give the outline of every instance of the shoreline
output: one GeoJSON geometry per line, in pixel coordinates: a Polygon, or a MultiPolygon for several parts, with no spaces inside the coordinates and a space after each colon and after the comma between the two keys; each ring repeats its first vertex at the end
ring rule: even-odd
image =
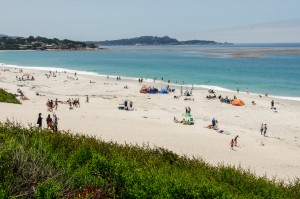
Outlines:
{"type": "MultiPolygon", "coordinates": [[[[96,72],[83,71],[63,68],[50,67],[30,66],[23,66],[0,63],[1,67],[15,68],[26,69],[34,70],[47,71],[54,71],[70,73],[75,73],[83,75],[88,75],[98,77],[106,77],[108,76],[115,79],[118,77],[117,76],[108,74],[100,74],[96,72]]],[[[180,88],[181,86],[185,89],[187,90],[192,88],[193,87],[194,89],[207,90],[212,89],[216,91],[228,92],[233,93],[237,93],[236,91],[225,88],[218,86],[212,85],[208,85],[186,84],[179,84],[163,82],[159,80],[154,81],[153,79],[147,79],[147,78],[143,80],[148,83],[152,83],[157,84],[164,86],[170,85],[176,88],[180,88]]],[[[271,95],[267,95],[270,97],[277,99],[289,100],[294,101],[300,101],[300,97],[285,96],[271,95]]],[[[120,76],[122,79],[130,81],[138,81],[139,77],[134,77],[120,76]]],[[[262,95],[262,96],[265,94],[254,93],[250,92],[249,95],[253,95],[255,96],[262,95]]],[[[248,92],[241,91],[240,93],[246,94],[248,92]]]]}

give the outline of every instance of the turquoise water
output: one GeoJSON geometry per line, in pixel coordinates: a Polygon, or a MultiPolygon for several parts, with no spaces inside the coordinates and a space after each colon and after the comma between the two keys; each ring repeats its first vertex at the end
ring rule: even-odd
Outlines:
{"type": "Polygon", "coordinates": [[[0,63],[16,65],[22,66],[63,68],[104,74],[117,75],[131,77],[144,77],[161,79],[162,76],[165,82],[170,79],[173,83],[176,81],[181,84],[208,85],[216,86],[232,90],[240,89],[240,91],[246,91],[247,88],[252,92],[259,93],[263,93],[267,92],[272,95],[295,97],[300,97],[300,54],[265,55],[252,58],[238,58],[230,56],[227,52],[237,52],[247,49],[253,50],[258,49],[300,49],[300,44],[280,44],[266,45],[258,44],[256,45],[205,46],[186,46],[124,47],[111,47],[107,50],[101,51],[8,51],[0,52],[0,63]]]}

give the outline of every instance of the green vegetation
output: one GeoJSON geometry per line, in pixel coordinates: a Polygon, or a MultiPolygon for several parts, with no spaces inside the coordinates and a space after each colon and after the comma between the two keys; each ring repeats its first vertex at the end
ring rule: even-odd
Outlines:
{"type": "Polygon", "coordinates": [[[73,41],[65,39],[64,40],[60,40],[56,38],[52,39],[50,39],[43,37],[38,36],[38,37],[29,36],[28,38],[18,37],[11,37],[2,35],[0,38],[0,50],[45,50],[49,49],[58,50],[83,50],[89,48],[95,48],[97,47],[93,44],[87,44],[84,42],[73,41]]]}
{"type": "Polygon", "coordinates": [[[19,100],[15,97],[16,96],[12,94],[7,92],[1,88],[0,89],[0,102],[13,103],[17,104],[21,104],[19,100]]]}
{"type": "Polygon", "coordinates": [[[25,128],[7,121],[6,123],[0,123],[0,198],[16,197],[21,198],[74,198],[78,197],[85,198],[89,196],[96,198],[252,198],[300,198],[300,184],[298,180],[295,184],[285,185],[281,183],[276,183],[263,178],[259,178],[239,168],[225,167],[213,167],[200,160],[181,157],[165,149],[159,148],[151,149],[146,146],[142,147],[129,145],[121,145],[111,142],[98,141],[94,138],[82,135],[73,135],[66,132],[54,133],[49,130],[43,130],[33,127],[25,128]]]}
{"type": "Polygon", "coordinates": [[[214,41],[198,40],[178,41],[177,39],[171,38],[167,36],[162,37],[146,36],[142,36],[140,37],[132,38],[128,39],[124,39],[105,41],[89,42],[87,43],[92,43],[98,45],[108,46],[121,45],[208,45],[221,44],[214,41]]]}

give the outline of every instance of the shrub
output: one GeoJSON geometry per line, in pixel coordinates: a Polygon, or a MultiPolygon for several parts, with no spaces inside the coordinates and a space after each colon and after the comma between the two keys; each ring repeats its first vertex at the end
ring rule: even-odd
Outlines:
{"type": "Polygon", "coordinates": [[[0,89],[0,102],[13,103],[17,104],[21,104],[19,100],[15,97],[16,96],[12,94],[7,92],[1,88],[0,89]]]}
{"type": "Polygon", "coordinates": [[[38,184],[38,185],[35,192],[35,197],[38,199],[53,199],[60,198],[62,197],[61,192],[61,186],[56,182],[49,180],[46,181],[38,184]]]}

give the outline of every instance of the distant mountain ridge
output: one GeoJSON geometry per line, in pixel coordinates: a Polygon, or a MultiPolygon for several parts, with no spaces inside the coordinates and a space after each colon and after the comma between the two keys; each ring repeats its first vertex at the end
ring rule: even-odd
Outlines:
{"type": "Polygon", "coordinates": [[[152,36],[140,36],[142,37],[138,37],[126,39],[113,40],[99,41],[92,41],[86,42],[92,44],[106,46],[125,45],[209,45],[224,44],[219,42],[204,40],[196,40],[178,41],[177,39],[171,38],[167,36],[162,37],[152,36]]]}

